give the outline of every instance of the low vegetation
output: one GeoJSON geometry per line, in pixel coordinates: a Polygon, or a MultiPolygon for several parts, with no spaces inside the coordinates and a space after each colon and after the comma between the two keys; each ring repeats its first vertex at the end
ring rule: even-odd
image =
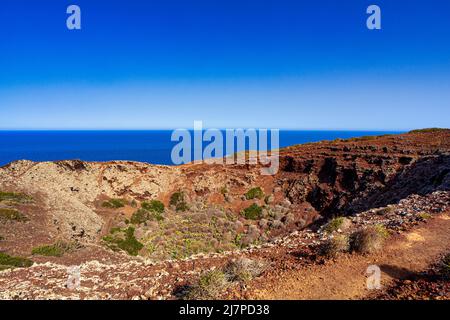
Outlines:
{"type": "Polygon", "coordinates": [[[410,131],[408,132],[411,133],[428,133],[439,132],[448,130],[449,129],[439,128],[426,128],[422,129],[418,129],[410,131]]]}
{"type": "Polygon", "coordinates": [[[31,201],[34,199],[33,198],[27,195],[22,193],[8,192],[4,192],[0,191],[0,202],[22,203],[26,203],[31,201]]]}
{"type": "Polygon", "coordinates": [[[329,233],[331,233],[335,232],[339,230],[343,230],[342,231],[346,229],[350,226],[351,222],[348,218],[342,217],[338,217],[331,220],[325,225],[324,230],[325,231],[329,233]]]}
{"type": "Polygon", "coordinates": [[[117,228],[112,229],[109,235],[103,237],[103,240],[109,248],[115,251],[121,250],[126,251],[130,255],[134,256],[138,255],[139,251],[145,246],[137,240],[134,234],[135,230],[133,227],[128,227],[127,229],[123,229],[117,228]]]}
{"type": "Polygon", "coordinates": [[[163,213],[165,208],[163,203],[160,201],[156,200],[152,200],[149,202],[144,202],[141,204],[141,208],[152,212],[163,213]]]}
{"type": "Polygon", "coordinates": [[[129,221],[133,224],[138,224],[145,223],[150,220],[153,221],[160,221],[164,220],[164,219],[163,215],[159,212],[155,211],[150,211],[146,209],[142,208],[134,212],[129,221]]]}
{"type": "Polygon", "coordinates": [[[382,247],[386,239],[389,235],[389,233],[385,227],[381,225],[376,225],[355,231],[351,236],[350,243],[351,250],[358,253],[365,254],[372,253],[381,250],[382,247]]]}
{"type": "Polygon", "coordinates": [[[219,270],[211,270],[203,273],[198,280],[198,282],[189,289],[185,297],[186,299],[191,300],[206,300],[217,299],[220,295],[229,285],[229,283],[225,274],[225,273],[219,270]]]}
{"type": "Polygon", "coordinates": [[[423,220],[427,220],[431,218],[432,217],[431,214],[424,212],[423,212],[418,215],[420,219],[421,218],[423,220]]]}
{"type": "Polygon", "coordinates": [[[64,255],[65,253],[70,251],[74,248],[73,244],[62,241],[59,241],[54,244],[41,246],[32,249],[32,254],[35,255],[47,256],[60,257],[64,255]]]}
{"type": "Polygon", "coordinates": [[[339,234],[330,238],[320,246],[319,250],[319,254],[324,257],[329,258],[334,258],[340,253],[348,252],[350,248],[350,244],[348,235],[343,234],[339,234]]]}
{"type": "Polygon", "coordinates": [[[245,198],[248,200],[255,199],[262,199],[264,198],[264,194],[263,190],[259,187],[256,187],[251,189],[245,194],[245,198]]]}
{"type": "Polygon", "coordinates": [[[252,204],[252,205],[242,211],[243,216],[247,219],[254,220],[260,219],[262,215],[262,207],[256,204],[252,204]]]}
{"type": "Polygon", "coordinates": [[[128,202],[124,199],[109,199],[111,200],[104,201],[102,205],[103,207],[108,208],[116,209],[124,207],[126,206],[128,202]]]}
{"type": "Polygon", "coordinates": [[[178,191],[174,193],[173,193],[170,199],[170,205],[175,207],[176,211],[184,211],[188,210],[188,206],[186,201],[186,197],[183,191],[178,191]]]}
{"type": "Polygon", "coordinates": [[[0,271],[11,268],[15,268],[30,267],[33,263],[32,261],[26,258],[20,257],[16,257],[3,253],[0,252],[0,271]]]}
{"type": "Polygon", "coordinates": [[[208,271],[201,274],[197,282],[193,285],[189,287],[184,297],[185,299],[192,300],[205,300],[218,299],[225,290],[232,285],[238,283],[245,283],[259,276],[267,269],[268,265],[265,261],[259,261],[241,257],[237,259],[232,260],[222,269],[208,271]]]}
{"type": "Polygon", "coordinates": [[[11,221],[24,222],[29,221],[28,217],[27,217],[16,209],[6,208],[0,208],[0,220],[6,220],[11,221]]]}
{"type": "Polygon", "coordinates": [[[225,266],[224,271],[229,281],[247,282],[251,280],[256,277],[260,276],[266,269],[268,265],[264,262],[250,259],[246,258],[240,258],[231,261],[225,266]]]}
{"type": "Polygon", "coordinates": [[[449,279],[450,279],[450,253],[445,256],[444,257],[441,264],[441,272],[443,276],[449,279]]]}

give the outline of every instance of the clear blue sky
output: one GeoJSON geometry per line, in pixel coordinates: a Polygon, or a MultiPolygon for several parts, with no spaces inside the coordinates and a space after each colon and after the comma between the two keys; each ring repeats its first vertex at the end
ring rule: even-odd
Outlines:
{"type": "Polygon", "coordinates": [[[373,129],[400,130],[424,127],[450,127],[450,0],[365,0],[343,1],[317,0],[313,1],[213,0],[108,0],[1,0],[0,8],[0,129],[142,129],[192,127],[193,120],[203,120],[206,127],[254,127],[312,129],[373,129]],[[66,7],[71,4],[80,5],[82,12],[82,31],[69,31],[66,27],[66,7]],[[366,7],[371,4],[380,5],[382,12],[382,31],[369,31],[366,27],[366,7]]]}

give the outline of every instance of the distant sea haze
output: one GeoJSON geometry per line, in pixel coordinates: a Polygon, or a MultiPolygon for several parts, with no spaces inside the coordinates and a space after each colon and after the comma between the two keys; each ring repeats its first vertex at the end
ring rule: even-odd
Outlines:
{"type": "MultiPolygon", "coordinates": [[[[76,159],[87,161],[100,161],[123,160],[146,162],[154,164],[172,165],[171,156],[172,148],[179,142],[171,141],[172,130],[151,130],[147,131],[0,131],[0,167],[16,160],[50,161],[76,159]]],[[[343,139],[368,135],[396,134],[401,132],[385,131],[306,131],[280,130],[280,147],[285,147],[293,145],[324,140],[333,140],[339,138],[343,139]]],[[[204,141],[204,148],[208,143],[204,141]]]]}

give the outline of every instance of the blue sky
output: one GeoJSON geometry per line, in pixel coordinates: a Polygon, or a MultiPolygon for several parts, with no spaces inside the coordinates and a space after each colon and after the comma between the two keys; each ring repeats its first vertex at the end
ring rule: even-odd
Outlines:
{"type": "Polygon", "coordinates": [[[450,4],[448,0],[297,1],[177,0],[122,0],[118,1],[82,0],[2,0],[0,6],[0,129],[150,129],[192,127],[194,120],[203,120],[205,127],[258,127],[300,129],[373,129],[402,130],[424,127],[450,127],[450,4]],[[382,12],[382,31],[371,31],[366,28],[366,7],[371,4],[380,5],[382,12]],[[80,5],[82,13],[82,30],[70,31],[66,28],[66,7],[71,4],[80,5]]]}

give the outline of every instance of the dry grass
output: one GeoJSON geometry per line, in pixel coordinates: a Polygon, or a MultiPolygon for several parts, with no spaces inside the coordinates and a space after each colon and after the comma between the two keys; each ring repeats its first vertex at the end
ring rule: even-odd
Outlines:
{"type": "Polygon", "coordinates": [[[324,243],[320,246],[319,253],[322,256],[328,258],[335,258],[339,253],[348,252],[350,248],[350,244],[349,237],[343,234],[339,234],[329,239],[324,243]]]}
{"type": "Polygon", "coordinates": [[[225,274],[225,273],[219,270],[211,270],[213,271],[208,271],[202,274],[198,280],[198,282],[189,289],[184,298],[188,300],[210,300],[217,299],[220,295],[229,285],[229,283],[225,274]]]}
{"type": "Polygon", "coordinates": [[[240,258],[231,261],[225,266],[224,271],[230,281],[246,282],[251,280],[256,277],[260,276],[266,269],[268,265],[265,261],[259,261],[246,258],[240,258]]]}
{"type": "Polygon", "coordinates": [[[10,221],[25,222],[30,220],[23,214],[17,210],[16,209],[4,208],[0,208],[0,220],[6,220],[10,221]]]}
{"type": "Polygon", "coordinates": [[[372,226],[362,229],[355,231],[351,236],[350,244],[351,246],[351,250],[358,253],[365,254],[372,253],[381,250],[387,237],[390,235],[383,225],[375,225],[377,226],[372,226]]]}

